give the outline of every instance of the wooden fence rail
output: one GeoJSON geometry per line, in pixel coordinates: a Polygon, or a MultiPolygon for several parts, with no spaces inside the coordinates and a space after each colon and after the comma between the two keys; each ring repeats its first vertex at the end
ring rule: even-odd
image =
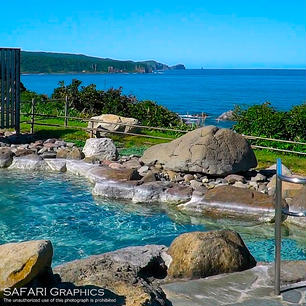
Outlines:
{"type": "MultiPolygon", "coordinates": [[[[31,104],[31,113],[20,113],[24,116],[30,117],[30,121],[26,120],[21,122],[31,125],[31,132],[33,135],[34,131],[35,125],[40,126],[46,126],[62,128],[71,128],[75,129],[82,130],[89,132],[91,137],[93,137],[95,132],[101,132],[109,134],[115,134],[149,138],[156,139],[172,141],[174,138],[150,135],[145,134],[128,132],[116,131],[110,131],[106,129],[100,128],[94,128],[94,123],[97,122],[103,124],[115,125],[143,129],[162,131],[169,132],[185,134],[185,133],[190,132],[185,130],[167,128],[147,126],[141,125],[136,125],[125,123],[117,123],[93,119],[89,118],[85,118],[69,116],[69,102],[67,96],[64,101],[65,102],[64,109],[64,116],[60,115],[52,115],[37,113],[35,111],[35,101],[36,100],[32,99],[31,104]],[[63,119],[64,122],[63,125],[59,124],[43,123],[36,121],[39,120],[44,120],[42,119],[37,119],[37,117],[49,118],[58,119],[63,119]],[[75,121],[86,122],[91,123],[91,127],[71,126],[69,126],[69,120],[75,121]]],[[[260,140],[265,141],[282,143],[306,146],[306,142],[298,142],[289,140],[285,140],[248,135],[241,135],[249,140],[260,140]]],[[[251,145],[252,148],[257,149],[269,150],[274,151],[295,154],[306,156],[306,152],[301,152],[297,151],[266,146],[256,145],[251,145]]]]}

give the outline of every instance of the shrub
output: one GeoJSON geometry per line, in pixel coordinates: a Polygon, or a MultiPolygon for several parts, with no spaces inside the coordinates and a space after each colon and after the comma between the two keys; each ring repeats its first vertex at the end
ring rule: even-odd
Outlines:
{"type": "Polygon", "coordinates": [[[81,81],[73,79],[71,84],[66,86],[63,81],[59,82],[59,87],[55,89],[52,95],[52,99],[64,99],[67,95],[71,106],[69,107],[89,116],[104,114],[113,114],[121,116],[132,117],[138,119],[143,125],[165,127],[176,127],[180,126],[181,129],[186,129],[189,127],[184,124],[179,116],[175,113],[162,106],[156,104],[155,102],[147,100],[143,101],[138,101],[134,96],[122,94],[122,89],[121,87],[117,89],[112,88],[105,91],[96,89],[96,85],[92,84],[88,86],[84,86],[80,87],[81,81]]]}
{"type": "Polygon", "coordinates": [[[269,102],[259,105],[253,105],[246,109],[241,108],[240,106],[236,106],[234,110],[234,116],[236,123],[233,128],[239,133],[244,134],[265,137],[272,138],[287,139],[287,136],[285,119],[288,115],[284,112],[279,112],[274,109],[269,102]]]}
{"type": "MultiPolygon", "coordinates": [[[[267,102],[261,105],[253,105],[246,109],[239,107],[235,107],[234,114],[236,122],[234,126],[234,130],[242,134],[293,141],[306,142],[306,104],[295,106],[289,111],[285,112],[277,111],[267,102]]],[[[263,146],[303,152],[306,152],[306,147],[303,145],[299,145],[290,143],[274,142],[263,140],[250,140],[251,144],[263,146]]]]}
{"type": "Polygon", "coordinates": [[[306,140],[306,105],[304,102],[304,104],[296,106],[295,106],[289,111],[286,119],[285,124],[287,135],[287,139],[293,140],[296,141],[301,141],[306,140]]]}

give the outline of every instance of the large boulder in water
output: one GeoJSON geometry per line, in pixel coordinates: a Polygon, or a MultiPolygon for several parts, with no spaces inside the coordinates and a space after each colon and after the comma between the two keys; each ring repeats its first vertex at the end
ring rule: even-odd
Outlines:
{"type": "Polygon", "coordinates": [[[199,232],[194,232],[182,234],[173,241],[167,253],[172,257],[172,259],[168,272],[168,278],[200,278],[219,274],[245,270],[254,267],[257,263],[245,245],[239,234],[230,230],[219,230],[221,231],[199,232]]]}
{"type": "Polygon", "coordinates": [[[223,176],[234,173],[246,171],[257,166],[257,161],[254,153],[246,139],[242,136],[228,129],[220,129],[214,126],[207,126],[190,132],[181,137],[174,140],[169,143],[159,144],[151,147],[145,151],[141,161],[147,164],[152,163],[159,162],[167,169],[184,172],[199,172],[211,175],[218,175],[223,176]]]}

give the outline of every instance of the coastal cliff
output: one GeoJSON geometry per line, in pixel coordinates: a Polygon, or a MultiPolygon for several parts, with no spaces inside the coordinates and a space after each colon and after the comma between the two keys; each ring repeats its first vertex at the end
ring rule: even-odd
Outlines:
{"type": "Polygon", "coordinates": [[[51,52],[37,52],[21,51],[21,73],[150,73],[157,70],[168,70],[185,69],[185,66],[181,64],[177,65],[171,67],[165,64],[153,60],[147,61],[124,61],[105,58],[93,57],[80,54],[53,53],[51,52]]]}

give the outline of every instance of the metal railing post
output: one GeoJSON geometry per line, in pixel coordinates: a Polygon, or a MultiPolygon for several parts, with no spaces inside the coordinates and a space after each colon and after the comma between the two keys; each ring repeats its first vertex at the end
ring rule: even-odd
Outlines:
{"type": "Polygon", "coordinates": [[[281,255],[281,231],[282,209],[282,182],[280,178],[280,175],[282,175],[282,171],[281,160],[277,158],[276,180],[276,188],[275,211],[275,284],[274,291],[276,295],[280,295],[280,275],[281,255]]]}

